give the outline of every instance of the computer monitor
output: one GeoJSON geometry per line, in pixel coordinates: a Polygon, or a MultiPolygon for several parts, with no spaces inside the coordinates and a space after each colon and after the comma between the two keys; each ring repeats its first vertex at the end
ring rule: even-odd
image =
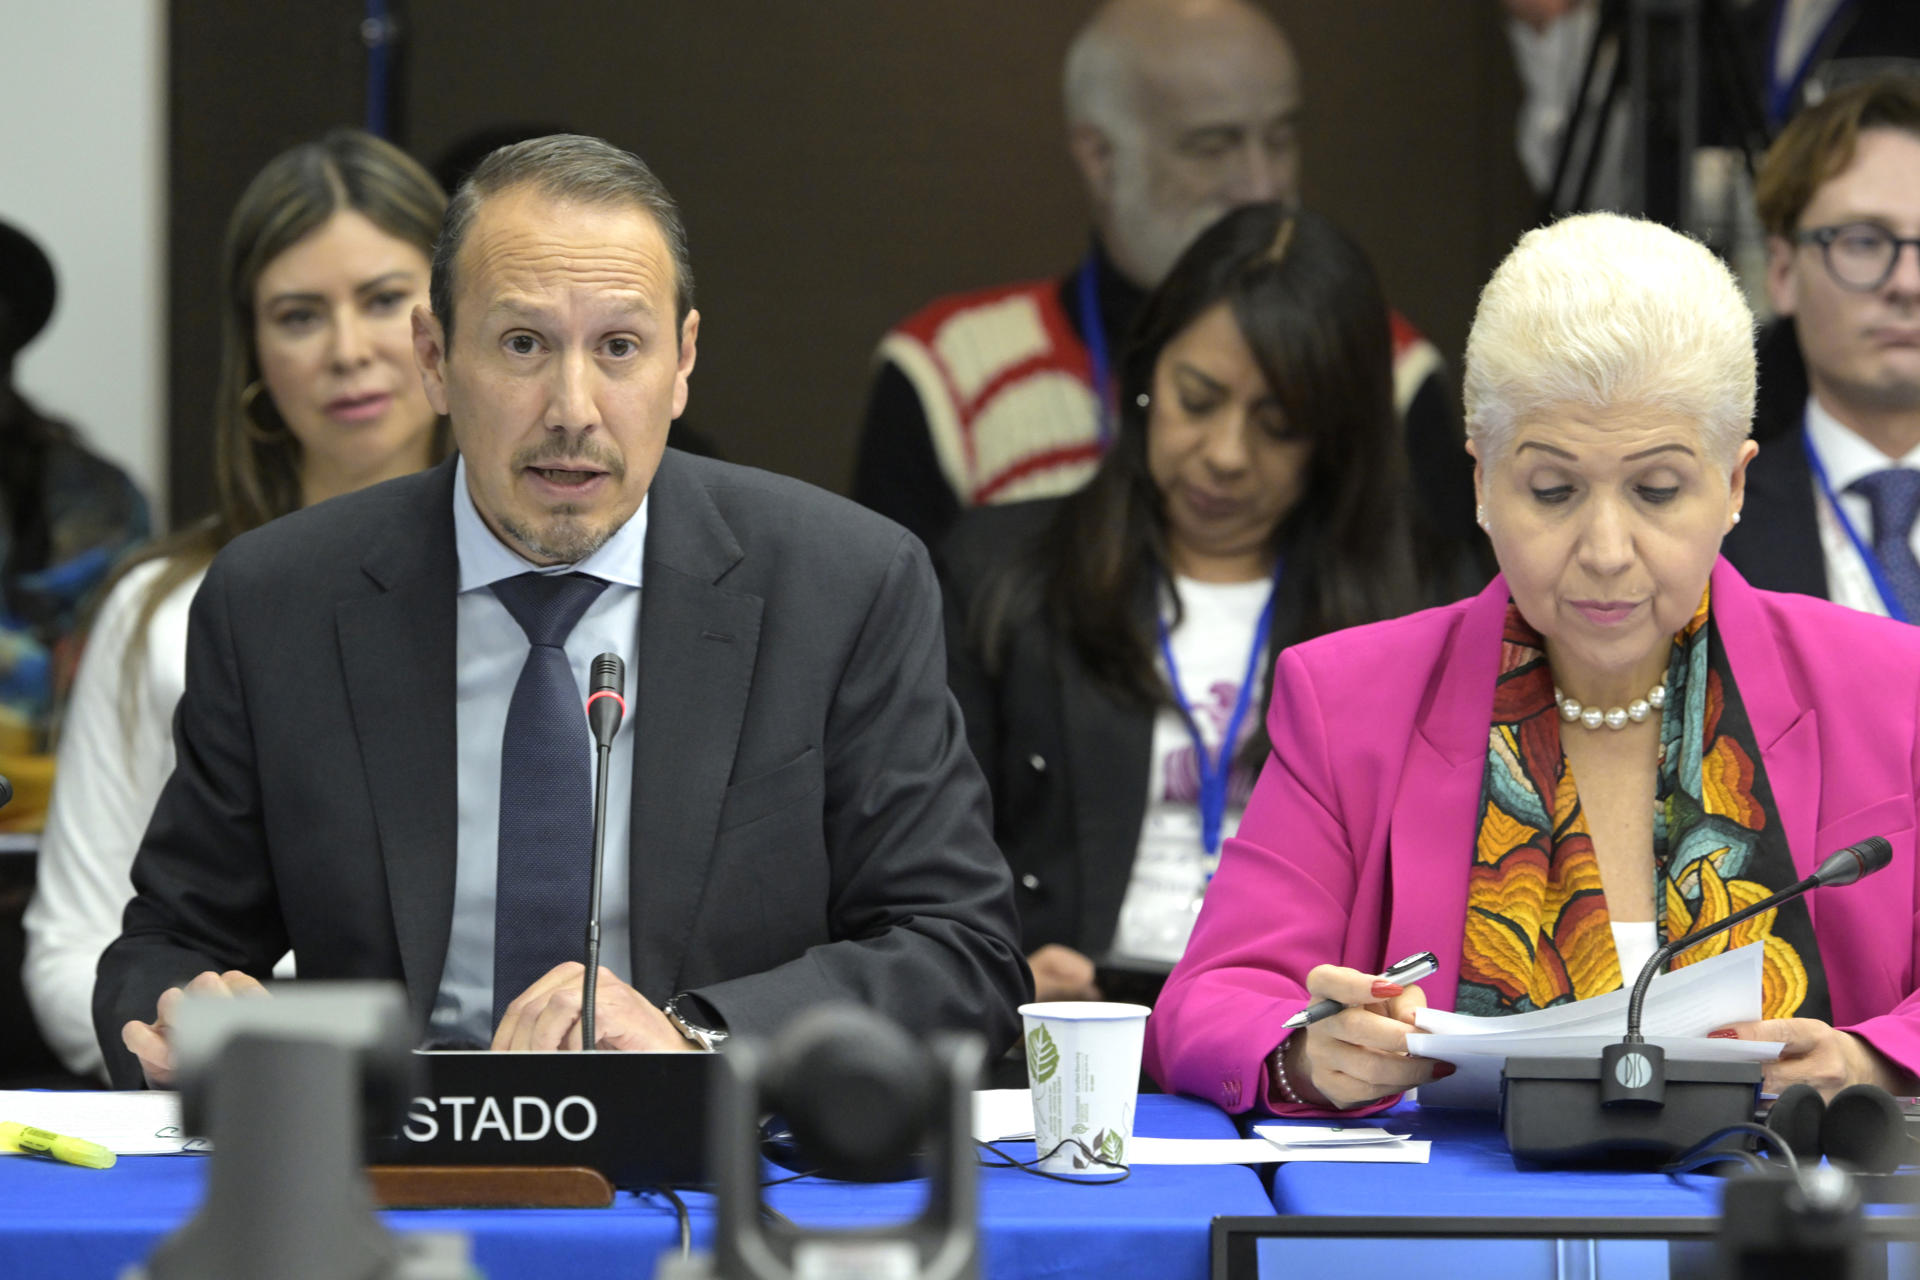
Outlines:
{"type": "MultiPolygon", "coordinates": [[[[1718,1252],[1719,1219],[1712,1217],[1539,1217],[1479,1218],[1281,1215],[1215,1218],[1212,1228],[1212,1280],[1297,1280],[1312,1276],[1385,1276],[1415,1274],[1463,1280],[1720,1280],[1725,1274],[1718,1252]]],[[[1884,1217],[1866,1219],[1867,1246],[1851,1280],[1920,1280],[1920,1251],[1913,1219],[1884,1217]]]]}

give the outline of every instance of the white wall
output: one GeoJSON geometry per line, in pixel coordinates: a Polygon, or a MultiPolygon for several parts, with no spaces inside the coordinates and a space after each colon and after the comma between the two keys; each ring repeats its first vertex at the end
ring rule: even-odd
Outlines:
{"type": "Polygon", "coordinates": [[[165,377],[165,0],[0,0],[0,184],[0,217],[27,231],[49,252],[59,277],[59,299],[50,325],[19,359],[17,382],[40,407],[79,426],[96,450],[126,468],[154,504],[156,527],[164,527],[166,406],[165,377]]]}

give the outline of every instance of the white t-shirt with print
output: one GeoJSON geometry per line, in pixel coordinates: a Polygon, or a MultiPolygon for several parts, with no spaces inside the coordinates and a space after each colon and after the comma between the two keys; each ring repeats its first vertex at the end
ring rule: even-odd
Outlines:
{"type": "MultiPolygon", "coordinates": [[[[1199,803],[1200,773],[1191,732],[1177,709],[1168,706],[1156,717],[1152,740],[1148,797],[1139,844],[1111,950],[1117,957],[1171,964],[1184,952],[1215,860],[1204,851],[1199,803]]],[[[1270,579],[1238,583],[1209,583],[1178,576],[1176,585],[1184,612],[1168,636],[1181,686],[1210,755],[1218,752],[1244,678],[1258,620],[1272,590],[1270,579]]],[[[1237,766],[1230,777],[1221,841],[1234,835],[1256,775],[1253,769],[1237,766]]],[[[1234,746],[1258,731],[1261,706],[1257,682],[1234,746]]],[[[1256,682],[1265,681],[1266,653],[1253,667],[1256,682]]],[[[1171,601],[1163,602],[1163,616],[1171,617],[1171,601]]]]}

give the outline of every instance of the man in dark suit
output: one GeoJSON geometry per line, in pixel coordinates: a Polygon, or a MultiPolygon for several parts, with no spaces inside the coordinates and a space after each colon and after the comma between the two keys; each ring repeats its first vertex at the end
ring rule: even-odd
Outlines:
{"type": "Polygon", "coordinates": [[[614,743],[608,809],[605,950],[595,1009],[602,1048],[707,1049],[728,1033],[769,1031],[808,1004],[835,997],[869,1003],[914,1029],[973,1027],[1004,1049],[1030,986],[1017,943],[1009,875],[989,835],[984,788],[946,684],[938,592],[923,548],[897,526],[799,483],[666,450],[667,427],[685,406],[699,328],[683,234],[671,199],[639,160],[600,141],[563,135],[497,151],[453,200],[434,265],[431,310],[414,314],[416,350],[431,401],[451,419],[459,461],[301,512],[235,541],[216,561],[192,608],[186,693],[175,726],[180,758],[139,854],[123,935],[102,958],[94,1014],[116,1085],[169,1080],[168,1014],[185,989],[246,995],[289,946],[303,978],[401,978],[428,1039],[541,1049],[579,1044],[591,739],[581,707],[596,652],[625,655],[635,704],[614,743]]]}
{"type": "Polygon", "coordinates": [[[1781,324],[1762,345],[1761,387],[1788,385],[1777,370],[1804,365],[1803,399],[1786,408],[1786,423],[1764,409],[1754,431],[1763,447],[1747,471],[1748,518],[1726,538],[1723,552],[1755,586],[1822,596],[1862,610],[1920,621],[1920,529],[1920,304],[1920,205],[1920,79],[1885,75],[1836,90],[1796,116],[1769,150],[1756,183],[1758,206],[1769,237],[1768,290],[1781,324]],[[1800,360],[1776,349],[1789,334],[1800,360]]]}

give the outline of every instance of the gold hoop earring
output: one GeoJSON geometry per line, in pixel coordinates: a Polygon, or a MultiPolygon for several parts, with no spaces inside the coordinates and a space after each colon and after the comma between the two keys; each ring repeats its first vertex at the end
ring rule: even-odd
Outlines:
{"type": "Polygon", "coordinates": [[[284,424],[274,427],[263,426],[254,416],[254,409],[265,389],[261,380],[256,378],[243,388],[239,402],[239,416],[242,429],[249,439],[260,445],[279,445],[284,443],[288,434],[284,424]]]}

